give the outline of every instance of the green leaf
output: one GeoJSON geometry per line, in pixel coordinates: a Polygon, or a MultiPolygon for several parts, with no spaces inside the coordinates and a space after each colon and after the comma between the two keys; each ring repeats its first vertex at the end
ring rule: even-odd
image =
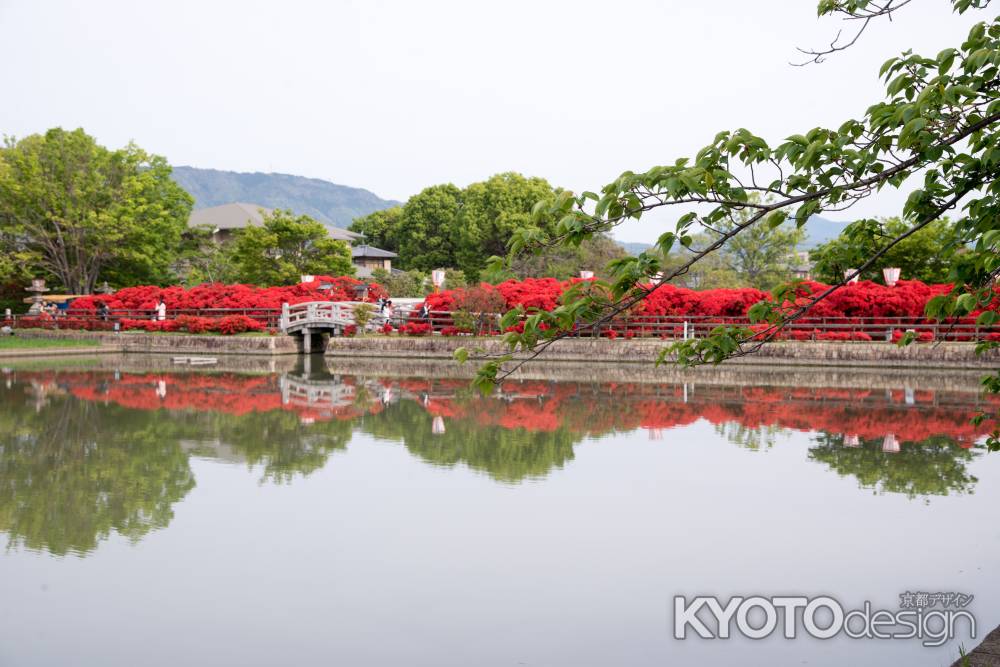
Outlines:
{"type": "Polygon", "coordinates": [[[979,326],[992,326],[1000,320],[1000,315],[995,311],[984,311],[977,317],[976,324],[979,326]]]}
{"type": "Polygon", "coordinates": [[[765,216],[763,223],[768,230],[772,230],[784,223],[787,218],[787,212],[783,210],[777,210],[769,213],[765,216]]]}

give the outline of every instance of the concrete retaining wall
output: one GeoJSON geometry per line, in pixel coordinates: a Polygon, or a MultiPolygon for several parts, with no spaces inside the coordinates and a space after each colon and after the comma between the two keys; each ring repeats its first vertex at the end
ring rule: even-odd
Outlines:
{"type": "MultiPolygon", "coordinates": [[[[591,363],[568,361],[549,362],[535,361],[520,368],[510,378],[516,380],[535,380],[591,383],[666,384],[785,386],[812,388],[834,387],[863,390],[913,388],[941,391],[980,392],[983,369],[974,369],[844,367],[739,365],[726,363],[721,365],[684,368],[674,365],[591,363]]],[[[403,378],[411,377],[471,380],[475,372],[474,365],[436,359],[355,357],[327,356],[326,361],[329,373],[370,377],[403,378]]]]}
{"type": "MultiPolygon", "coordinates": [[[[1000,367],[1000,349],[976,356],[973,343],[914,344],[903,349],[891,343],[875,342],[783,342],[768,344],[754,354],[728,361],[726,365],[783,366],[842,366],[846,367],[979,369],[1000,367]]],[[[23,330],[17,334],[26,338],[38,338],[92,341],[109,351],[122,351],[128,353],[172,353],[262,355],[298,354],[300,341],[293,336],[219,336],[167,334],[23,330]]],[[[508,351],[499,338],[372,336],[352,338],[335,337],[329,340],[326,352],[328,357],[424,359],[450,359],[455,349],[463,345],[469,349],[481,348],[488,354],[501,354],[508,351]]],[[[540,357],[539,361],[623,364],[628,363],[651,364],[666,342],[652,339],[615,340],[599,339],[566,339],[555,344],[540,357]]]]}
{"type": "MultiPolygon", "coordinates": [[[[726,364],[814,366],[853,366],[915,368],[965,368],[980,369],[1000,366],[1000,350],[993,350],[983,355],[976,355],[973,343],[915,344],[901,348],[892,343],[872,342],[781,342],[767,344],[754,354],[731,360],[726,364]]],[[[450,358],[456,348],[463,346],[470,350],[481,347],[487,354],[501,354],[507,351],[501,340],[495,338],[367,336],[354,338],[334,338],[329,341],[326,354],[333,357],[426,358],[450,358]]],[[[616,363],[652,363],[666,343],[659,340],[643,339],[623,340],[593,339],[566,339],[553,345],[538,359],[548,361],[607,362],[616,363]]]]}

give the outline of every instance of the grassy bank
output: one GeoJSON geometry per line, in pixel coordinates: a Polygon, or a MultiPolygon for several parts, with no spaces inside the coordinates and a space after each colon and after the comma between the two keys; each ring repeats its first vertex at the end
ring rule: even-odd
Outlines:
{"type": "Polygon", "coordinates": [[[9,350],[18,350],[80,348],[90,348],[101,345],[98,341],[80,340],[73,340],[67,339],[63,340],[35,338],[24,338],[17,336],[4,336],[0,338],[0,351],[9,350]]]}

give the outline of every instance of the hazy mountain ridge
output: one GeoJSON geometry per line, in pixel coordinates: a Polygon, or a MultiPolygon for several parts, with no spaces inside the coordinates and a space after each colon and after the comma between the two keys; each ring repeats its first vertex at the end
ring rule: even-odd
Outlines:
{"type": "MultiPolygon", "coordinates": [[[[811,250],[819,245],[835,238],[841,233],[848,223],[830,220],[814,214],[805,224],[806,237],[798,247],[802,250],[811,250]]],[[[618,241],[619,245],[623,247],[628,254],[637,255],[643,251],[653,247],[652,243],[618,241]]]]}
{"type": "Polygon", "coordinates": [[[296,213],[308,215],[323,223],[343,228],[349,226],[354,218],[397,205],[401,202],[383,199],[368,190],[340,185],[320,179],[276,173],[245,173],[176,165],[173,169],[173,179],[195,198],[195,208],[203,208],[235,202],[257,204],[270,208],[290,209],[296,213]]]}

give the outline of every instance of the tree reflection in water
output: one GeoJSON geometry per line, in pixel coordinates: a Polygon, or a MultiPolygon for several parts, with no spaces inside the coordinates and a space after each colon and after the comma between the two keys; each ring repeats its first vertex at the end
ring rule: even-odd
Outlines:
{"type": "Polygon", "coordinates": [[[809,457],[841,475],[855,477],[863,488],[915,497],[971,492],[977,480],[966,469],[974,454],[971,445],[990,425],[971,426],[979,396],[954,392],[862,392],[835,388],[696,386],[678,385],[562,383],[539,381],[506,382],[495,396],[485,398],[469,390],[466,380],[364,378],[304,372],[283,375],[187,372],[118,373],[109,371],[10,371],[0,389],[0,530],[8,532],[10,544],[60,554],[89,552],[114,531],[134,541],[171,521],[174,505],[196,485],[188,460],[195,454],[240,462],[261,473],[261,482],[285,483],[324,467],[333,452],[345,449],[354,430],[401,443],[419,459],[438,466],[464,465],[507,484],[542,477],[573,460],[575,444],[586,438],[647,428],[651,434],[705,420],[722,436],[740,447],[763,450],[771,447],[777,434],[790,430],[816,433],[809,457]]]}
{"type": "Polygon", "coordinates": [[[89,552],[113,530],[135,542],[152,530],[165,527],[173,517],[172,506],[196,485],[185,454],[176,439],[163,432],[152,415],[115,406],[103,406],[63,396],[53,397],[40,410],[26,409],[11,391],[0,391],[0,529],[8,533],[11,545],[22,545],[31,549],[45,549],[56,555],[89,552]]]}
{"type": "Polygon", "coordinates": [[[973,492],[977,478],[967,473],[966,464],[975,456],[971,449],[956,447],[954,440],[944,435],[931,437],[921,441],[905,443],[898,452],[884,452],[884,439],[860,439],[845,446],[848,435],[820,433],[816,437],[817,445],[809,449],[810,459],[827,465],[841,476],[854,476],[861,488],[870,489],[875,493],[899,493],[911,497],[973,492]]]}

